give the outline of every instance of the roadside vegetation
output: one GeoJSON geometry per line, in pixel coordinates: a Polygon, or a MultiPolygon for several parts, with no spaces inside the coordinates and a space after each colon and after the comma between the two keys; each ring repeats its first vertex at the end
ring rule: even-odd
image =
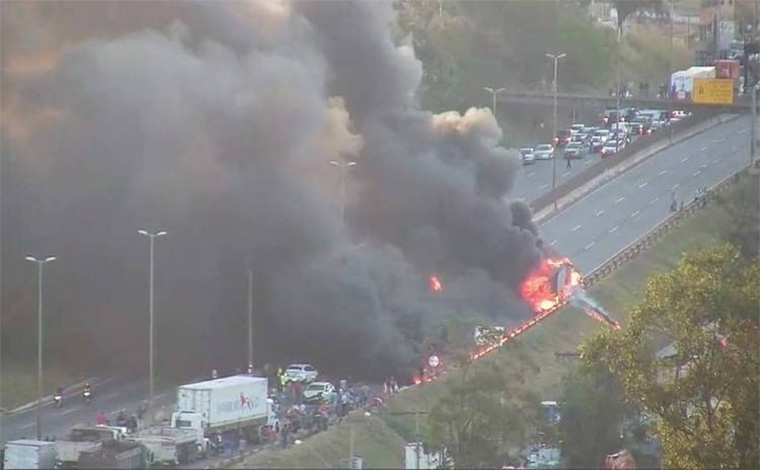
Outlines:
{"type": "MultiPolygon", "coordinates": [[[[521,419],[526,425],[499,437],[499,442],[474,442],[479,449],[478,461],[466,460],[474,466],[492,459],[504,459],[519,453],[527,438],[535,438],[540,431],[543,439],[564,441],[568,467],[587,468],[601,466],[604,455],[629,447],[642,465],[657,463],[654,455],[663,450],[653,437],[664,436],[641,420],[640,404],[630,395],[634,388],[619,375],[621,369],[610,369],[605,362],[556,357],[555,353],[575,353],[584,342],[601,330],[603,339],[615,336],[576,308],[568,306],[512,343],[467,369],[455,370],[433,383],[409,389],[390,399],[386,410],[369,418],[353,417],[371,423],[355,428],[357,454],[362,455],[367,469],[400,465],[404,442],[416,442],[418,432],[428,449],[438,447],[456,448],[457,441],[441,429],[445,423],[460,426],[474,413],[481,417],[487,410],[496,411],[495,420],[521,419]],[[514,408],[515,401],[496,402],[461,400],[458,412],[444,413],[440,411],[463,387],[480,386],[487,388],[495,384],[506,387],[524,406],[519,409],[514,408]],[[530,414],[540,400],[555,400],[563,403],[563,413],[567,418],[559,428],[546,429],[530,414]],[[479,374],[484,376],[467,384],[466,377],[479,374]],[[499,370],[500,380],[490,375],[493,370],[499,370]],[[415,411],[419,411],[419,423],[415,422],[415,411]],[[577,431],[581,425],[586,432],[577,431]]],[[[757,233],[750,230],[728,230],[727,227],[745,227],[730,221],[741,216],[741,209],[756,203],[760,180],[756,173],[744,177],[721,196],[718,203],[709,205],[660,240],[658,244],[592,288],[590,293],[609,313],[623,324],[623,332],[640,320],[630,320],[629,312],[640,312],[639,303],[652,300],[644,297],[651,275],[676,279],[680,273],[666,274],[675,269],[690,270],[691,260],[710,255],[693,255],[681,264],[684,254],[720,246],[728,239],[743,239],[745,244],[757,246],[757,233]]],[[[342,425],[316,436],[290,450],[260,453],[242,464],[247,468],[321,468],[325,464],[316,457],[304,460],[312,448],[334,463],[349,453],[348,430],[342,425]]],[[[667,338],[657,337],[654,343],[660,349],[668,344],[667,338]]],[[[742,408],[747,416],[757,416],[756,412],[742,408]]],[[[755,312],[758,300],[748,299],[755,312]]],[[[751,447],[743,458],[752,458],[751,447]]],[[[747,264],[752,257],[739,257],[747,264]]],[[[717,248],[725,257],[727,248],[717,248]]],[[[686,460],[666,460],[683,464],[686,460]]]]}

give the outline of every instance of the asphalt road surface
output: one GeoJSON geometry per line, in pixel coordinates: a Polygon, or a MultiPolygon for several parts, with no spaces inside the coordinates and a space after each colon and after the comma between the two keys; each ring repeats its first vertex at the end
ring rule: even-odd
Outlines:
{"type": "MultiPolygon", "coordinates": [[[[54,436],[58,439],[65,439],[72,427],[95,424],[97,413],[104,410],[113,424],[119,409],[128,414],[135,413],[138,407],[146,397],[146,392],[148,388],[147,381],[130,382],[126,381],[113,381],[107,384],[93,387],[94,399],[89,403],[85,402],[80,393],[70,396],[64,395],[63,405],[60,409],[53,405],[52,401],[44,402],[41,410],[42,432],[43,436],[54,436]]],[[[34,407],[26,411],[11,415],[2,416],[0,423],[0,442],[23,438],[36,438],[36,408],[34,407]]],[[[166,405],[170,413],[175,396],[173,390],[165,389],[156,394],[156,406],[166,405]]]]}
{"type": "MultiPolygon", "coordinates": [[[[697,188],[714,184],[745,166],[749,157],[749,142],[750,116],[743,117],[718,126],[664,150],[638,166],[624,173],[547,221],[539,228],[547,243],[566,255],[584,272],[591,270],[646,232],[650,230],[669,215],[670,192],[675,186],[679,199],[689,200],[697,188]]],[[[112,419],[121,408],[131,414],[146,397],[147,384],[143,382],[115,382],[94,389],[95,399],[91,404],[85,404],[79,395],[66,399],[62,408],[54,408],[51,403],[45,403],[42,414],[43,434],[64,438],[72,427],[82,424],[94,423],[98,411],[105,411],[112,419]]],[[[531,201],[551,188],[551,161],[547,160],[523,167],[517,179],[513,196],[531,201]]],[[[24,412],[0,418],[0,442],[36,435],[36,416],[33,408],[24,412]]],[[[592,154],[573,162],[573,168],[567,170],[562,159],[557,162],[557,185],[601,157],[592,154]]],[[[174,397],[174,390],[160,390],[157,394],[159,404],[166,404],[169,410],[174,397]]]]}
{"type": "Polygon", "coordinates": [[[675,191],[679,202],[692,200],[697,189],[711,186],[747,166],[750,152],[749,133],[752,119],[748,116],[742,116],[690,138],[662,151],[604,185],[541,225],[540,232],[546,243],[570,258],[582,272],[587,273],[600,265],[619,251],[656,226],[670,215],[671,191],[675,191]]]}

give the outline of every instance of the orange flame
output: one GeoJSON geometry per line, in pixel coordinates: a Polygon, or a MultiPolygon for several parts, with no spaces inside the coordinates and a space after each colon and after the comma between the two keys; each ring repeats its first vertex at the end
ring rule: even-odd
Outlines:
{"type": "Polygon", "coordinates": [[[441,282],[440,281],[436,276],[432,275],[429,278],[429,285],[432,292],[439,293],[443,291],[443,287],[441,282]]]}

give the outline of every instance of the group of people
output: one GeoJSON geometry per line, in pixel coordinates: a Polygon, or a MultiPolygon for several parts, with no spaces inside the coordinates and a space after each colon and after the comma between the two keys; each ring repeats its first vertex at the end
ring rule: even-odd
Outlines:
{"type": "Polygon", "coordinates": [[[396,379],[392,376],[391,376],[384,381],[384,391],[385,395],[398,393],[399,389],[398,383],[397,383],[396,379]]]}
{"type": "MultiPolygon", "coordinates": [[[[134,414],[127,416],[122,409],[118,414],[115,420],[115,425],[121,427],[127,428],[130,433],[135,433],[138,429],[138,417],[134,414]]],[[[110,426],[111,424],[104,410],[97,413],[96,424],[99,425],[110,426]]]]}

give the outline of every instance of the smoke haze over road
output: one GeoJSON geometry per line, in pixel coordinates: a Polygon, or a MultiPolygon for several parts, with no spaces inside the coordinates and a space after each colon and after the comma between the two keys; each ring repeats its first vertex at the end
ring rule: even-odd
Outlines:
{"type": "Polygon", "coordinates": [[[135,353],[147,344],[147,240],[136,231],[166,229],[170,235],[156,240],[156,308],[159,369],[188,373],[244,361],[246,270],[250,265],[255,277],[256,348],[262,360],[305,360],[347,370],[361,370],[369,359],[378,365],[377,374],[407,367],[419,351],[423,334],[450,315],[487,316],[504,321],[529,314],[514,290],[541,256],[528,206],[507,199],[520,159],[497,144],[502,134],[488,109],[433,114],[418,108],[416,94],[424,70],[411,49],[394,42],[392,3],[356,1],[262,2],[2,2],[2,244],[3,350],[24,350],[33,329],[35,271],[22,260],[26,254],[55,254],[60,259],[46,268],[46,303],[52,318],[58,318],[58,360],[92,357],[94,364],[142,370],[148,354],[135,353]],[[346,171],[346,224],[340,218],[340,174],[328,160],[358,161],[346,171]],[[445,287],[439,296],[426,289],[429,273],[439,274],[445,287]]]}

